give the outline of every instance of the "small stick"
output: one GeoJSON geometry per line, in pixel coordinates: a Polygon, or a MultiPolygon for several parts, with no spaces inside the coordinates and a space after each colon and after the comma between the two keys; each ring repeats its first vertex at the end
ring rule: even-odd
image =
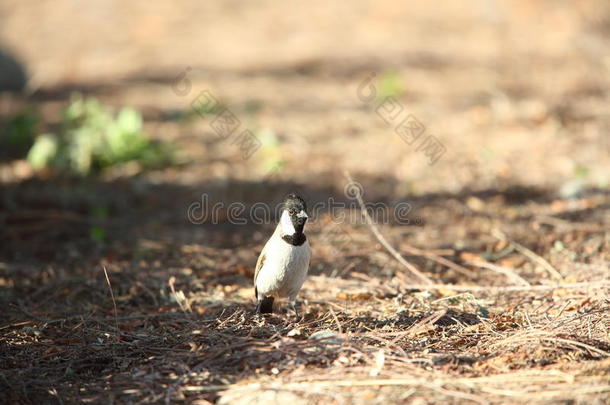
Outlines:
{"type": "Polygon", "coordinates": [[[519,283],[524,286],[530,286],[530,283],[514,271],[512,269],[501,266],[495,265],[495,264],[483,261],[482,262],[472,261],[467,262],[472,265],[483,268],[502,274],[512,281],[515,281],[519,283]]]}
{"type": "MultiPolygon", "coordinates": [[[[391,246],[383,236],[372,220],[366,208],[359,189],[356,192],[356,197],[361,209],[361,211],[373,233],[377,239],[396,260],[400,263],[410,272],[416,276],[422,281],[427,284],[433,284],[432,280],[427,277],[417,269],[417,267],[410,263],[402,257],[402,255],[391,246]]],[[[346,170],[345,176],[351,184],[355,182],[346,170]]]]}
{"type": "MultiPolygon", "coordinates": [[[[416,336],[419,332],[424,330],[425,327],[429,327],[433,325],[437,321],[447,313],[446,309],[442,310],[439,310],[415,323],[408,328],[404,333],[405,334],[411,336],[416,336]]],[[[392,342],[394,344],[404,336],[402,335],[397,336],[392,342]]]]}
{"type": "MultiPolygon", "coordinates": [[[[539,382],[546,383],[555,382],[572,384],[572,376],[566,373],[545,375],[510,373],[490,377],[442,378],[434,378],[434,383],[430,383],[429,379],[416,377],[359,379],[347,380],[321,380],[275,383],[259,383],[191,386],[185,387],[189,391],[198,392],[206,392],[230,390],[246,391],[251,390],[269,390],[273,389],[294,390],[345,387],[402,386],[420,386],[433,389],[441,388],[443,384],[461,385],[467,389],[478,388],[484,391],[488,388],[485,384],[496,383],[504,384],[508,381],[515,383],[523,382],[528,383],[535,383],[539,382]]],[[[591,392],[605,392],[610,391],[610,385],[599,385],[591,387],[591,392]]],[[[541,394],[537,391],[536,395],[541,394]]]]}
{"type": "Polygon", "coordinates": [[[563,277],[548,261],[531,250],[524,246],[514,241],[508,239],[504,233],[498,229],[494,229],[491,234],[498,239],[507,242],[512,245],[515,249],[523,254],[535,262],[539,264],[557,280],[561,280],[563,277]]]}
{"type": "MultiPolygon", "coordinates": [[[[115,299],[109,278],[106,268],[103,264],[102,266],[104,273],[110,293],[113,305],[114,312],[114,316],[116,332],[115,338],[118,342],[119,338],[119,330],[118,323],[117,308],[115,299]]],[[[115,349],[115,345],[111,345],[111,349],[113,358],[113,362],[115,367],[117,366],[117,358],[115,349]]]]}
{"type": "Polygon", "coordinates": [[[343,334],[343,330],[339,320],[336,314],[331,307],[329,310],[335,321],[338,327],[338,330],[339,334],[343,334]]]}
{"type": "Polygon", "coordinates": [[[409,285],[409,289],[428,290],[439,290],[462,291],[477,291],[500,292],[533,291],[542,291],[560,289],[574,289],[586,287],[595,288],[603,288],[606,286],[610,286],[610,279],[604,279],[585,282],[549,285],[519,286],[468,286],[436,284],[409,285]]]}
{"type": "Polygon", "coordinates": [[[105,266],[102,266],[105,276],[110,293],[113,305],[114,310],[114,314],[115,326],[118,333],[118,329],[119,331],[118,323],[117,308],[116,304],[115,299],[111,285],[107,271],[105,266]]]}
{"type": "Polygon", "coordinates": [[[401,244],[401,245],[406,251],[416,255],[422,256],[428,258],[428,259],[450,268],[461,274],[465,276],[469,276],[473,273],[466,268],[440,256],[432,251],[428,251],[416,248],[405,243],[401,244]]]}
{"type": "Polygon", "coordinates": [[[177,293],[174,287],[175,280],[175,276],[171,276],[168,281],[168,284],[174,297],[180,308],[184,313],[191,312],[192,312],[190,305],[190,303],[185,298],[185,302],[183,306],[183,304],[181,298],[177,293]]]}
{"type": "Polygon", "coordinates": [[[544,215],[536,215],[536,220],[541,223],[550,225],[561,228],[562,231],[574,231],[597,232],[605,228],[597,224],[588,222],[576,223],[556,217],[544,215]]]}

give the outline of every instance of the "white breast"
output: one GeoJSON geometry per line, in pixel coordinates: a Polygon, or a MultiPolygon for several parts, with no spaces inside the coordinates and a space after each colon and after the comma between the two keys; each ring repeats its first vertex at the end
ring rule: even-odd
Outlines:
{"type": "Polygon", "coordinates": [[[291,301],[294,301],[307,275],[311,254],[308,240],[300,246],[294,246],[288,243],[281,238],[277,231],[270,239],[265,246],[264,250],[265,254],[265,259],[256,279],[256,286],[259,296],[270,295],[282,297],[289,297],[291,301]]]}

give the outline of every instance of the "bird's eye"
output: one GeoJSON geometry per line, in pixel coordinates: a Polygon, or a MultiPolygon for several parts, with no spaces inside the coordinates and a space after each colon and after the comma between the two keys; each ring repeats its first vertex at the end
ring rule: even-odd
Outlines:
{"type": "Polygon", "coordinates": [[[290,209],[289,212],[290,215],[296,215],[296,210],[292,209],[290,209]]]}

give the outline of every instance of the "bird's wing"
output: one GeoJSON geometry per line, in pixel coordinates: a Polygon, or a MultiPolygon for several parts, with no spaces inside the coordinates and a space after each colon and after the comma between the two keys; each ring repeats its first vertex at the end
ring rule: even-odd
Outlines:
{"type": "Polygon", "coordinates": [[[263,265],[266,257],[265,251],[264,247],[263,250],[259,256],[257,260],[254,277],[254,288],[255,298],[258,299],[258,293],[256,284],[256,280],[259,272],[263,265]]]}
{"type": "Polygon", "coordinates": [[[255,268],[254,281],[255,287],[256,285],[256,280],[259,273],[262,268],[265,261],[266,256],[266,252],[271,241],[274,237],[278,237],[280,230],[280,226],[278,225],[275,230],[274,233],[264,246],[257,260],[257,263],[255,268]]]}
{"type": "Polygon", "coordinates": [[[259,273],[264,263],[266,256],[266,246],[265,246],[262,251],[257,260],[254,276],[254,283],[256,286],[256,280],[259,273]]]}

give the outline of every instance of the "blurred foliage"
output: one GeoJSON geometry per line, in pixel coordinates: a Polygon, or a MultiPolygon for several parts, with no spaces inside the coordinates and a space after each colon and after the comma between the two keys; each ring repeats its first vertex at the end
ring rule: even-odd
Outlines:
{"type": "Polygon", "coordinates": [[[263,107],[263,102],[259,100],[253,99],[251,99],[246,102],[244,106],[244,111],[249,114],[255,114],[261,111],[263,107]]]}
{"type": "Polygon", "coordinates": [[[590,176],[591,172],[590,168],[582,164],[577,164],[574,168],[574,176],[577,178],[581,179],[585,179],[590,176]]]}
{"type": "Polygon", "coordinates": [[[379,87],[379,97],[382,101],[389,97],[395,98],[399,98],[404,92],[404,85],[399,75],[395,72],[387,71],[382,73],[378,83],[379,87]]]}
{"type": "Polygon", "coordinates": [[[38,126],[39,121],[37,113],[32,109],[26,109],[0,124],[0,153],[2,157],[19,159],[24,158],[34,141],[38,126]]]}
{"type": "Polygon", "coordinates": [[[273,130],[268,128],[264,128],[257,131],[255,134],[262,144],[261,153],[264,169],[267,172],[281,167],[285,164],[285,160],[282,157],[282,147],[281,140],[273,130]]]}
{"type": "Polygon", "coordinates": [[[105,227],[103,225],[109,217],[109,210],[106,206],[102,205],[97,205],[91,208],[91,214],[94,219],[95,217],[96,224],[90,227],[90,238],[94,241],[98,243],[103,243],[107,240],[105,227]]]}
{"type": "Polygon", "coordinates": [[[149,169],[161,167],[177,163],[175,149],[168,144],[150,140],[143,131],[143,122],[141,114],[133,108],[125,107],[115,114],[108,107],[103,105],[95,98],[83,98],[77,95],[62,113],[60,129],[55,133],[47,133],[37,137],[27,156],[30,163],[35,169],[51,168],[64,172],[81,175],[99,172],[107,168],[119,166],[129,163],[138,165],[139,169],[149,169]]]}

